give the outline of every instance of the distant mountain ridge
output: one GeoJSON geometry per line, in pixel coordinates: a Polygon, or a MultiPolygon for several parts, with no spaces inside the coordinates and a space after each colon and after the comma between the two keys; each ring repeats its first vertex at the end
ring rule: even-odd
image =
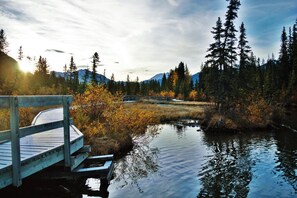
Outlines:
{"type": "MultiPolygon", "coordinates": [[[[77,71],[79,72],[78,73],[79,83],[83,83],[84,81],[85,75],[87,71],[88,71],[88,74],[87,83],[90,83],[92,78],[92,72],[88,70],[86,69],[81,69],[77,71]]],[[[161,84],[163,76],[164,73],[159,73],[155,75],[154,76],[147,80],[141,81],[144,82],[148,82],[152,80],[158,81],[161,84]]],[[[105,76],[101,74],[96,73],[96,78],[98,82],[102,83],[102,82],[106,83],[111,80],[105,76]]],[[[199,81],[199,72],[197,72],[197,73],[191,76],[191,78],[194,83],[197,81],[199,81]]],[[[56,77],[62,77],[64,78],[66,73],[64,72],[62,72],[52,71],[55,73],[56,77]]],[[[169,72],[168,72],[165,73],[167,79],[169,76],[169,72]]],[[[67,72],[68,76],[69,74],[69,72],[67,72]]]]}
{"type": "MultiPolygon", "coordinates": [[[[144,80],[144,82],[148,82],[152,80],[158,81],[160,83],[162,82],[163,74],[165,73],[159,73],[155,75],[154,76],[147,80],[144,80]]],[[[196,74],[192,75],[191,76],[192,81],[195,83],[197,81],[199,81],[199,74],[201,73],[197,72],[196,74]]],[[[169,72],[166,72],[165,74],[167,79],[169,76],[169,72]]]]}
{"type": "MultiPolygon", "coordinates": [[[[83,83],[84,81],[84,79],[85,77],[87,71],[88,77],[86,81],[88,83],[90,83],[92,78],[92,72],[86,69],[81,69],[79,70],[78,71],[78,75],[79,83],[83,83]]],[[[96,73],[96,78],[98,82],[102,83],[102,82],[106,83],[111,79],[109,79],[103,75],[101,74],[96,73]]],[[[69,72],[60,72],[54,71],[54,72],[57,77],[61,77],[65,78],[65,74],[69,74],[69,72]]]]}

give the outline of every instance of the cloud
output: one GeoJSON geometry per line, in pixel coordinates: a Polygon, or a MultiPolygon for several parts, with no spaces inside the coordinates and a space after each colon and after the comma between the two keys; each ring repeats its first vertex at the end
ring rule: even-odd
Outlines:
{"type": "Polygon", "coordinates": [[[63,50],[51,49],[46,49],[46,52],[51,52],[62,53],[63,54],[67,52],[61,51],[63,50]]]}
{"type": "MultiPolygon", "coordinates": [[[[129,0],[125,1],[119,0],[93,0],[85,1],[81,0],[39,1],[30,0],[14,1],[0,0],[0,19],[2,27],[7,33],[11,54],[17,58],[17,50],[21,44],[24,50],[24,54],[32,56],[45,56],[53,69],[61,72],[64,65],[69,63],[70,55],[74,56],[75,64],[91,66],[91,57],[95,51],[99,53],[101,64],[106,65],[106,73],[108,77],[114,72],[116,79],[125,79],[129,72],[139,76],[141,80],[149,78],[151,74],[165,72],[174,67],[181,61],[186,63],[193,74],[199,71],[201,63],[205,61],[206,51],[213,39],[210,31],[219,16],[223,19],[226,10],[227,2],[220,0],[205,1],[201,0],[162,0],[158,1],[152,0],[129,0]]],[[[288,23],[289,19],[282,17],[280,24],[277,17],[273,22],[268,23],[271,6],[280,1],[270,0],[273,2],[251,0],[253,1],[242,1],[242,7],[239,13],[239,22],[245,21],[249,40],[259,52],[270,51],[269,46],[261,43],[261,39],[266,38],[268,34],[281,35],[274,29],[281,24],[288,23]]],[[[291,4],[296,0],[286,0],[287,4],[277,5],[286,8],[279,15],[291,17],[292,11],[296,11],[296,6],[291,4]],[[288,14],[284,13],[289,10],[288,14]]],[[[274,36],[269,40],[273,43],[280,40],[274,36]]],[[[102,73],[103,68],[97,70],[102,73]]],[[[278,9],[273,6],[273,10],[278,9]]]]}

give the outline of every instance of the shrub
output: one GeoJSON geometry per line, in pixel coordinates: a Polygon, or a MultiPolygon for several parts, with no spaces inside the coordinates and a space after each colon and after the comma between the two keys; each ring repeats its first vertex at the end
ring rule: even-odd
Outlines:
{"type": "Polygon", "coordinates": [[[138,105],[134,105],[127,109],[120,100],[120,96],[114,96],[102,86],[89,86],[83,94],[76,95],[73,103],[74,107],[71,111],[71,114],[77,127],[85,134],[86,140],[89,144],[93,145],[93,150],[98,154],[104,154],[112,152],[116,152],[118,153],[132,145],[132,136],[144,133],[148,126],[156,123],[156,117],[153,112],[139,108],[138,105]],[[103,145],[102,142],[106,142],[103,145]]]}

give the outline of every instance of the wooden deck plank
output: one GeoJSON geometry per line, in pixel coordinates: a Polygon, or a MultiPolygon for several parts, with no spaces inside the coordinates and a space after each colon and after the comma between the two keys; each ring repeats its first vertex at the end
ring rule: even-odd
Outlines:
{"type": "MultiPolygon", "coordinates": [[[[34,173],[63,160],[64,158],[64,130],[62,126],[61,128],[53,129],[40,133],[30,135],[20,138],[20,151],[22,171],[21,175],[23,179],[24,178],[34,173]]],[[[12,163],[11,154],[11,141],[5,142],[0,142],[0,189],[12,183],[11,172],[12,163]]],[[[39,113],[32,123],[32,125],[37,125],[52,122],[58,121],[63,119],[63,109],[61,108],[59,109],[54,109],[46,111],[39,113]]],[[[70,152],[71,154],[83,147],[83,136],[81,132],[73,125],[69,126],[70,132],[70,152]]]]}

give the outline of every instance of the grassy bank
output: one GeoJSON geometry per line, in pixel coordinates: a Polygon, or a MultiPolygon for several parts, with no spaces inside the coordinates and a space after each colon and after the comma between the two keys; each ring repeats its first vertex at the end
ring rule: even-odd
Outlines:
{"type": "Polygon", "coordinates": [[[265,130],[274,128],[278,128],[285,119],[285,111],[282,107],[275,105],[271,105],[267,103],[263,98],[245,105],[238,106],[235,108],[222,111],[223,113],[219,114],[216,109],[212,108],[206,108],[204,114],[204,119],[201,124],[205,131],[220,132],[242,132],[254,130],[265,130]]]}
{"type": "Polygon", "coordinates": [[[183,118],[202,119],[205,103],[191,102],[163,102],[161,103],[153,101],[144,101],[129,103],[123,103],[120,97],[114,96],[112,95],[102,87],[90,87],[84,94],[75,96],[74,105],[75,107],[71,112],[75,125],[84,133],[86,142],[92,146],[93,154],[104,154],[113,153],[119,156],[120,155],[124,154],[133,147],[133,137],[143,134],[147,131],[154,133],[156,129],[155,126],[162,122],[177,120],[183,118]]]}
{"type": "MultiPolygon", "coordinates": [[[[200,102],[162,102],[161,104],[158,102],[147,101],[145,102],[140,102],[136,103],[138,107],[139,108],[143,110],[149,110],[153,112],[154,112],[154,116],[156,117],[156,120],[162,123],[170,121],[173,121],[185,118],[192,119],[198,119],[202,120],[204,116],[204,110],[205,106],[207,106],[211,105],[210,103],[200,102]]],[[[128,108],[134,107],[135,103],[128,103],[124,105],[128,108]]]]}

